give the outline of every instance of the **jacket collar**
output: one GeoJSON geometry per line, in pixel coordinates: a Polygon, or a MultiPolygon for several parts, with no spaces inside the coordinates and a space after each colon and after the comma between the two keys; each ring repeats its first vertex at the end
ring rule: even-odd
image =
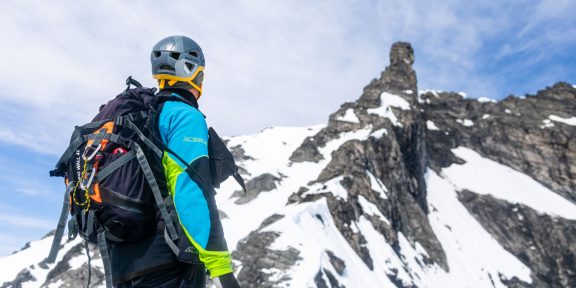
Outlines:
{"type": "Polygon", "coordinates": [[[185,89],[175,88],[164,88],[166,89],[162,89],[159,93],[173,94],[172,95],[172,96],[179,97],[183,99],[187,103],[197,109],[199,108],[199,106],[197,100],[193,94],[189,91],[185,89]]]}

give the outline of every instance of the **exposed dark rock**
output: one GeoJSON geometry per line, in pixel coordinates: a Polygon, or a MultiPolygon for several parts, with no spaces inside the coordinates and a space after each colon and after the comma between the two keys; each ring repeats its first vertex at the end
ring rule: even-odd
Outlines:
{"type": "Polygon", "coordinates": [[[501,275],[499,275],[500,281],[507,286],[511,288],[523,288],[542,287],[546,287],[544,286],[535,286],[532,284],[524,282],[520,280],[516,277],[512,277],[511,279],[507,279],[505,278],[501,275]]]}
{"type": "Polygon", "coordinates": [[[218,208],[218,212],[219,218],[220,220],[228,218],[228,215],[223,211],[219,209],[218,208]]]}
{"type": "Polygon", "coordinates": [[[314,137],[307,137],[304,141],[299,148],[295,150],[289,159],[292,162],[318,162],[324,158],[318,149],[318,145],[315,142],[314,137]]]}
{"type": "Polygon", "coordinates": [[[336,278],[329,270],[325,269],[323,269],[323,271],[327,277],[332,288],[345,288],[345,286],[340,284],[338,280],[336,278]]]}
{"type": "Polygon", "coordinates": [[[281,235],[277,232],[262,232],[254,231],[238,243],[237,250],[233,252],[232,257],[242,262],[242,269],[237,278],[241,287],[249,288],[253,287],[264,288],[269,288],[278,287],[279,283],[284,282],[290,279],[288,275],[284,275],[274,282],[270,280],[272,275],[264,269],[274,268],[282,271],[286,271],[302,258],[299,257],[300,252],[295,248],[291,247],[283,251],[273,250],[268,247],[281,235]]]}
{"type": "Polygon", "coordinates": [[[15,254],[26,249],[30,247],[30,242],[26,242],[24,246],[18,250],[11,253],[11,254],[15,254]]]}
{"type": "MultiPolygon", "coordinates": [[[[87,263],[82,265],[79,269],[71,269],[69,263],[71,259],[77,256],[85,256],[85,251],[84,244],[82,243],[73,247],[65,254],[60,262],[49,272],[45,282],[42,286],[46,287],[61,280],[63,284],[59,287],[68,288],[85,287],[88,279],[88,267],[87,263]]],[[[101,285],[104,281],[104,274],[99,270],[93,267],[91,268],[91,286],[101,285]]],[[[94,254],[92,258],[92,263],[100,259],[100,253],[96,246],[89,245],[90,252],[94,254]]]]}
{"type": "MultiPolygon", "coordinates": [[[[533,282],[531,287],[576,287],[576,242],[573,241],[576,234],[576,221],[539,214],[534,210],[524,205],[514,204],[501,200],[496,199],[489,195],[479,195],[469,191],[459,192],[459,199],[484,228],[505,248],[531,269],[533,282]]],[[[511,287],[528,287],[516,280],[508,279],[511,287]]]]}
{"type": "Polygon", "coordinates": [[[306,187],[300,187],[299,190],[291,195],[290,196],[287,201],[286,205],[296,203],[301,202],[303,198],[302,197],[305,192],[309,191],[310,190],[306,187]]]}
{"type": "Polygon", "coordinates": [[[343,285],[339,283],[339,282],[329,270],[325,269],[320,269],[317,273],[314,279],[317,288],[344,288],[347,287],[343,285]],[[328,280],[328,284],[324,279],[324,275],[328,280]]]}
{"type": "Polygon", "coordinates": [[[416,288],[416,286],[414,285],[405,285],[405,284],[398,276],[398,270],[396,269],[391,269],[391,273],[386,274],[388,279],[397,287],[400,288],[416,288]]]}
{"type": "Polygon", "coordinates": [[[32,281],[36,281],[36,278],[32,276],[32,275],[27,267],[20,272],[16,275],[15,279],[11,281],[3,283],[0,287],[1,288],[22,288],[22,284],[28,282],[32,281]]]}
{"type": "Polygon", "coordinates": [[[254,178],[250,180],[246,183],[246,193],[243,191],[237,191],[233,193],[231,197],[239,197],[235,202],[237,204],[245,204],[255,199],[261,192],[265,192],[270,191],[276,189],[276,182],[280,181],[281,179],[269,173],[265,173],[254,178]]]}
{"type": "Polygon", "coordinates": [[[355,206],[351,203],[347,201],[337,199],[330,194],[326,195],[326,196],[330,212],[334,220],[335,225],[351,247],[363,261],[369,269],[373,270],[373,260],[366,246],[366,238],[360,233],[355,232],[351,229],[351,225],[356,225],[355,222],[358,218],[358,213],[355,209],[355,206]]]}
{"type": "Polygon", "coordinates": [[[329,250],[326,250],[326,252],[329,257],[330,262],[336,271],[339,275],[343,275],[344,270],[346,267],[346,265],[344,261],[336,256],[335,256],[333,252],[329,250]]]}
{"type": "Polygon", "coordinates": [[[236,162],[242,162],[248,160],[256,160],[252,156],[246,155],[246,153],[244,149],[243,149],[241,145],[237,145],[229,148],[232,153],[236,162]]]}
{"type": "Polygon", "coordinates": [[[284,218],[284,215],[277,214],[273,214],[264,220],[261,224],[258,229],[259,230],[274,223],[283,218],[284,218]]]}
{"type": "Polygon", "coordinates": [[[314,280],[317,288],[330,288],[327,284],[323,277],[323,272],[319,270],[315,276],[314,280]]]}
{"type": "Polygon", "coordinates": [[[44,239],[51,236],[54,236],[56,232],[56,229],[53,229],[50,231],[41,238],[42,239],[44,239]]]}

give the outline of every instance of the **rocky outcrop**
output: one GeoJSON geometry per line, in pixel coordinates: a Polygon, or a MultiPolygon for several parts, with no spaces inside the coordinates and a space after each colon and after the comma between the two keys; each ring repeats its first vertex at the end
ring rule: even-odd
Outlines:
{"type": "MultiPolygon", "coordinates": [[[[560,83],[539,92],[534,96],[517,97],[511,96],[501,101],[467,99],[458,93],[430,92],[418,97],[416,76],[411,66],[414,62],[413,50],[408,43],[395,43],[390,51],[390,63],[379,79],[375,79],[366,87],[358,101],[344,104],[329,119],[328,125],[316,135],[307,138],[291,157],[294,162],[325,160],[319,149],[344,134],[371,126],[373,131],[387,129],[383,136],[346,142],[331,154],[327,165],[314,183],[323,183],[342,176],[341,184],[348,191],[348,200],[338,199],[324,193],[310,194],[305,186],[290,197],[289,203],[312,201],[326,196],[336,226],[368,267],[373,266],[370,254],[362,248],[364,239],[361,233],[352,232],[348,226],[362,216],[370,220],[375,229],[380,232],[393,247],[398,247],[397,233],[401,232],[413,243],[419,242],[430,256],[429,263],[436,263],[446,271],[450,270],[443,250],[427,220],[428,211],[425,172],[428,167],[438,172],[451,165],[465,163],[452,153],[451,149],[461,146],[471,148],[487,158],[501,163],[528,175],[562,196],[576,203],[576,141],[576,126],[566,124],[561,121],[576,116],[576,89],[569,84],[560,83]],[[410,109],[388,108],[398,119],[399,125],[380,115],[371,114],[370,110],[381,106],[389,93],[398,96],[410,103],[410,109]],[[375,205],[391,224],[387,224],[377,217],[365,215],[356,199],[361,196],[375,205]],[[378,198],[369,184],[368,171],[389,188],[387,199],[378,198]],[[357,122],[341,121],[350,108],[358,118],[357,122]]],[[[573,248],[566,238],[574,227],[574,223],[555,220],[557,224],[547,226],[560,235],[558,241],[540,243],[541,247],[556,245],[558,249],[546,252],[531,248],[531,238],[519,233],[513,237],[503,232],[507,227],[508,215],[503,215],[494,206],[496,202],[474,197],[469,192],[462,192],[461,199],[490,233],[498,234],[497,227],[505,237],[496,237],[501,244],[521,259],[526,258],[526,251],[530,251],[532,261],[522,261],[534,271],[535,283],[543,287],[570,287],[575,266],[568,260],[576,258],[573,248]],[[481,205],[469,199],[482,199],[481,205]],[[549,259],[560,259],[552,266],[549,259]]],[[[532,226],[546,225],[549,219],[534,216],[530,224],[521,221],[515,224],[518,229],[530,230],[532,226]]],[[[511,287],[523,287],[529,284],[514,279],[496,279],[511,287]]],[[[328,275],[319,270],[317,277],[319,286],[328,275]]],[[[546,231],[536,231],[537,235],[546,235],[546,231]]],[[[510,211],[510,207],[500,206],[503,211],[510,211]]]]}
{"type": "MultiPolygon", "coordinates": [[[[360,195],[376,205],[382,214],[390,220],[391,226],[376,218],[368,216],[375,229],[381,232],[393,246],[397,246],[397,233],[401,231],[413,244],[419,242],[428,252],[431,262],[436,263],[446,270],[449,270],[443,250],[427,220],[428,206],[426,200],[426,191],[425,172],[427,165],[426,132],[424,118],[420,112],[421,106],[417,96],[416,74],[412,68],[414,61],[413,49],[410,44],[401,42],[393,45],[390,54],[390,64],[378,79],[373,80],[364,90],[363,94],[357,102],[343,104],[340,109],[331,115],[327,126],[314,136],[306,138],[301,146],[295,151],[290,160],[297,162],[304,161],[318,162],[323,159],[318,149],[345,133],[371,127],[371,132],[384,129],[388,132],[378,138],[372,137],[362,141],[354,140],[345,143],[332,153],[330,161],[320,174],[315,183],[322,183],[343,175],[342,185],[346,188],[349,196],[347,201],[337,200],[327,196],[330,210],[338,228],[368,267],[372,267],[372,259],[363,244],[363,235],[351,232],[349,225],[363,215],[356,196],[360,195]],[[398,95],[411,106],[406,110],[395,107],[389,107],[402,124],[394,123],[389,119],[369,112],[386,103],[388,94],[398,95]],[[373,192],[367,173],[371,173],[390,189],[389,199],[381,199],[373,192]],[[342,117],[347,113],[350,108],[358,118],[357,122],[342,121],[342,117]]],[[[289,202],[307,201],[298,195],[304,194],[300,191],[292,196],[289,202]]],[[[315,200],[320,196],[316,195],[306,200],[315,200]]]]}
{"type": "MultiPolygon", "coordinates": [[[[82,243],[73,247],[65,254],[60,262],[49,272],[45,282],[41,287],[47,287],[52,284],[59,282],[61,287],[66,288],[82,287],[86,286],[88,279],[89,272],[88,271],[89,267],[87,263],[83,264],[80,268],[75,269],[71,269],[70,260],[75,257],[87,257],[85,253],[85,245],[82,243]]],[[[104,274],[98,269],[91,267],[90,276],[90,280],[91,286],[100,285],[104,283],[104,274]]],[[[100,253],[96,246],[92,245],[89,245],[89,250],[94,261],[100,261],[100,253]]]]}
{"type": "MultiPolygon", "coordinates": [[[[81,243],[74,246],[67,251],[59,262],[49,271],[45,281],[36,279],[31,273],[31,270],[42,269],[48,269],[49,266],[43,261],[37,264],[24,269],[16,276],[14,280],[4,283],[0,288],[17,288],[24,287],[31,284],[26,282],[44,281],[39,287],[48,287],[59,282],[59,287],[68,288],[85,287],[88,280],[88,263],[82,264],[81,268],[73,269],[70,265],[70,261],[76,257],[86,257],[84,244],[81,243]]],[[[104,274],[98,269],[92,266],[91,273],[91,286],[101,285],[104,280],[104,274]]],[[[100,254],[97,248],[91,245],[89,248],[92,255],[93,261],[100,261],[100,254]]],[[[43,239],[54,234],[54,230],[42,238],[43,239]]]]}
{"type": "Polygon", "coordinates": [[[29,282],[32,281],[36,281],[36,278],[31,274],[30,270],[26,268],[17,274],[14,280],[3,283],[0,287],[1,288],[22,288],[23,283],[29,282]]]}
{"type": "Polygon", "coordinates": [[[269,173],[265,173],[254,178],[250,180],[246,183],[246,192],[242,191],[237,191],[230,197],[239,197],[235,202],[237,204],[245,204],[253,200],[262,192],[267,192],[276,189],[276,182],[281,181],[281,178],[275,176],[269,173]]]}
{"type": "MultiPolygon", "coordinates": [[[[464,161],[456,157],[450,150],[459,146],[471,148],[486,158],[496,161],[530,176],[554,192],[575,203],[576,157],[575,127],[553,119],[574,117],[576,104],[576,89],[565,83],[558,83],[532,96],[518,97],[510,96],[501,101],[479,101],[472,99],[465,99],[462,95],[454,93],[425,93],[422,98],[425,103],[424,118],[436,127],[427,131],[427,147],[430,167],[436,171],[455,163],[462,164],[464,161]]],[[[539,214],[527,207],[510,203],[487,196],[481,196],[469,191],[462,191],[459,195],[461,201],[484,228],[496,238],[498,242],[531,269],[534,283],[530,285],[514,279],[499,279],[511,287],[574,287],[575,264],[576,254],[575,247],[569,239],[575,234],[576,222],[539,214]]]]}
{"type": "Polygon", "coordinates": [[[458,194],[460,200],[484,228],[492,234],[504,248],[510,252],[531,269],[533,281],[531,287],[576,287],[576,242],[573,241],[576,234],[576,221],[572,221],[540,214],[525,205],[513,204],[500,200],[488,195],[479,195],[469,191],[463,191],[458,194]]]}
{"type": "Polygon", "coordinates": [[[565,83],[558,83],[539,92],[535,96],[529,95],[522,98],[511,96],[499,102],[481,102],[474,99],[464,99],[461,95],[453,93],[428,93],[423,96],[425,103],[424,118],[437,126],[440,130],[428,131],[428,143],[433,146],[427,152],[433,159],[432,167],[436,169],[450,165],[454,160],[448,149],[458,146],[463,146],[471,148],[488,158],[527,174],[544,185],[576,204],[576,132],[576,126],[568,125],[558,120],[576,117],[576,88],[565,83]]]}
{"type": "Polygon", "coordinates": [[[329,270],[325,269],[321,269],[316,275],[314,279],[315,285],[316,283],[317,288],[345,288],[346,286],[340,284],[338,280],[336,278],[329,270]],[[325,280],[325,276],[328,280],[328,284],[325,280]]]}
{"type": "Polygon", "coordinates": [[[252,288],[250,287],[267,288],[279,287],[279,283],[281,283],[291,279],[289,275],[285,274],[280,277],[275,276],[273,280],[271,276],[279,271],[287,271],[300,259],[298,250],[292,247],[282,251],[274,250],[268,247],[281,235],[277,232],[266,231],[268,232],[253,231],[247,237],[239,242],[236,250],[232,255],[233,258],[242,262],[242,268],[237,277],[239,283],[241,287],[252,288]]]}

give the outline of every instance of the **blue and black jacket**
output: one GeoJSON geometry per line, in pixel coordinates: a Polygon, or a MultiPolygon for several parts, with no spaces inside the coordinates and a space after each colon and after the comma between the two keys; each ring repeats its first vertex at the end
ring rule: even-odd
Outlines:
{"type": "Polygon", "coordinates": [[[162,161],[164,168],[168,190],[173,200],[178,217],[179,223],[185,235],[198,252],[200,261],[204,264],[210,273],[211,277],[217,277],[232,272],[231,257],[226,244],[214,197],[214,189],[210,186],[212,182],[204,183],[197,178],[210,179],[210,170],[208,158],[208,129],[204,116],[199,110],[195,99],[189,91],[178,89],[172,91],[165,89],[161,93],[171,92],[170,97],[182,98],[186,101],[165,101],[158,117],[158,131],[162,141],[168,148],[164,153],[162,161]],[[193,166],[198,174],[188,173],[187,169],[189,165],[193,166]],[[167,151],[175,153],[177,157],[167,151]]]}
{"type": "MultiPolygon", "coordinates": [[[[167,148],[178,156],[165,151],[162,160],[168,192],[172,198],[178,217],[179,224],[183,233],[197,251],[199,260],[203,263],[212,278],[232,273],[231,255],[228,250],[214,197],[214,190],[210,183],[199,181],[198,177],[205,179],[210,179],[210,170],[208,158],[208,128],[203,115],[198,109],[197,101],[188,90],[168,88],[158,93],[164,96],[174,97],[176,101],[166,101],[160,106],[157,121],[157,131],[160,139],[167,148]],[[188,173],[187,167],[194,167],[196,173],[188,173]]],[[[138,242],[114,245],[111,250],[115,282],[128,280],[141,275],[177,266],[181,264],[165,242],[163,234],[163,220],[158,216],[158,233],[138,242]]]]}

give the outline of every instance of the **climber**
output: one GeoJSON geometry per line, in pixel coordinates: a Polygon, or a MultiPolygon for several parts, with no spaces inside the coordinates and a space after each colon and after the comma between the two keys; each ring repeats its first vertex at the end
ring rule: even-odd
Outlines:
{"type": "Polygon", "coordinates": [[[110,249],[110,257],[115,287],[205,287],[206,269],[218,287],[229,288],[240,287],[232,271],[231,256],[225,240],[214,197],[213,188],[200,180],[210,178],[208,151],[209,132],[203,115],[198,109],[198,100],[202,94],[205,59],[200,46],[190,38],[182,36],[170,36],[160,41],[154,46],[151,54],[152,74],[157,81],[160,89],[157,95],[161,103],[158,107],[157,128],[158,135],[165,147],[162,161],[167,187],[177,214],[175,221],[181,242],[177,244],[171,242],[165,231],[163,218],[158,217],[157,233],[140,241],[129,243],[114,243],[110,249]]]}

